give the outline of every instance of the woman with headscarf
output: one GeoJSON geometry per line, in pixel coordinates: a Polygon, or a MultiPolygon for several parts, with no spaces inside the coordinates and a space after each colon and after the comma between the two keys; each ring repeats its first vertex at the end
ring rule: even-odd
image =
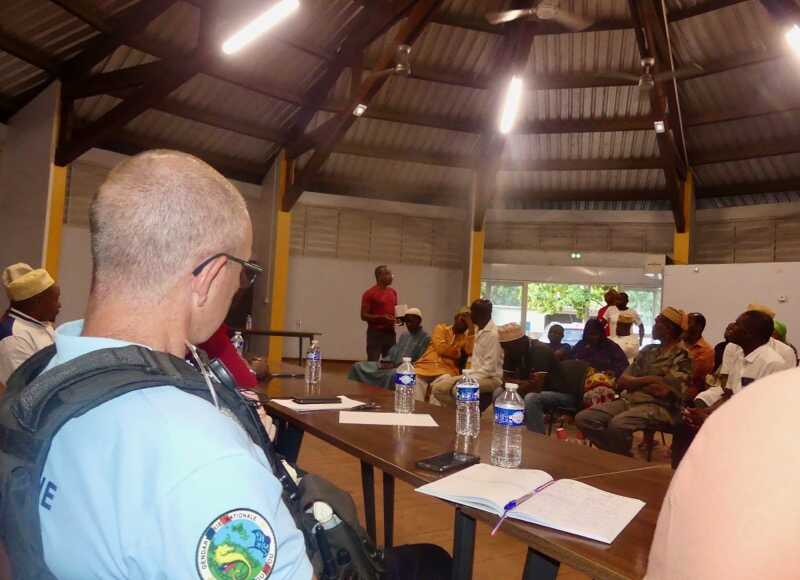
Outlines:
{"type": "Polygon", "coordinates": [[[628,366],[628,360],[621,347],[606,336],[603,323],[594,317],[587,321],[584,330],[583,337],[572,350],[572,358],[588,362],[592,369],[598,372],[607,372],[615,378],[619,377],[628,366]]]}

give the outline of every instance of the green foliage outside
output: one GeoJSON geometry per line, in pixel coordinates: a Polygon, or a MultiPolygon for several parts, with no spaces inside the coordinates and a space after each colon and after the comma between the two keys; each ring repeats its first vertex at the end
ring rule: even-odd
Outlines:
{"type": "Polygon", "coordinates": [[[605,288],[598,286],[590,286],[574,284],[548,283],[528,283],[528,309],[545,314],[568,313],[575,312],[579,318],[584,319],[588,317],[590,311],[600,308],[604,303],[603,296],[605,288]]]}

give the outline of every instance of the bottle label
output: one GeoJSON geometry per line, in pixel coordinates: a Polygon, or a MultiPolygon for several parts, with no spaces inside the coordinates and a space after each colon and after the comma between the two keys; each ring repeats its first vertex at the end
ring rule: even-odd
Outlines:
{"type": "Polygon", "coordinates": [[[468,402],[479,401],[479,387],[476,385],[460,385],[459,383],[456,387],[457,400],[461,402],[468,402]]]}
{"type": "Polygon", "coordinates": [[[523,425],[524,420],[524,412],[522,409],[501,407],[495,406],[495,423],[499,425],[510,426],[514,427],[523,425]]]}
{"type": "Polygon", "coordinates": [[[416,375],[413,373],[396,373],[394,377],[394,384],[397,386],[402,386],[407,387],[414,386],[416,382],[416,375]]]}
{"type": "Polygon", "coordinates": [[[316,361],[321,360],[321,352],[308,352],[307,355],[307,360],[309,360],[316,361]]]}

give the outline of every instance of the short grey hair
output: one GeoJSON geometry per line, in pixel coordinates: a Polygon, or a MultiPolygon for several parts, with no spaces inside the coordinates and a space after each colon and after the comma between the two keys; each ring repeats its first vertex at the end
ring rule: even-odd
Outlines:
{"type": "Polygon", "coordinates": [[[160,298],[174,285],[178,277],[189,272],[203,260],[217,253],[235,253],[245,241],[250,221],[249,213],[242,195],[226,178],[200,159],[181,152],[166,150],[152,150],[134,156],[113,169],[94,197],[90,207],[91,244],[93,263],[92,292],[97,294],[120,293],[147,301],[160,298]]]}

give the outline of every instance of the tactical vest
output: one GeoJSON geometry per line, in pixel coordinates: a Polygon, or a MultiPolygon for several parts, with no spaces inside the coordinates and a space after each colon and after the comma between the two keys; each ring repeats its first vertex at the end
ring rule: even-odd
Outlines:
{"type": "MultiPolygon", "coordinates": [[[[187,362],[174,356],[135,345],[94,351],[43,372],[57,351],[53,345],[35,354],[18,368],[8,381],[7,390],[0,403],[0,536],[11,561],[15,580],[52,580],[56,578],[47,568],[44,558],[39,509],[40,483],[45,463],[54,437],[68,421],[126,393],[152,387],[172,386],[213,403],[212,396],[201,374],[187,362]]],[[[283,485],[283,499],[306,540],[306,550],[318,577],[334,579],[348,577],[367,580],[380,578],[382,574],[382,554],[371,543],[358,523],[355,507],[349,495],[319,477],[305,475],[298,486],[289,474],[282,459],[276,454],[252,404],[234,389],[217,384],[215,390],[221,407],[235,418],[257,445],[263,449],[275,475],[283,485]],[[345,524],[327,535],[305,511],[314,501],[326,501],[345,524]]]]}

